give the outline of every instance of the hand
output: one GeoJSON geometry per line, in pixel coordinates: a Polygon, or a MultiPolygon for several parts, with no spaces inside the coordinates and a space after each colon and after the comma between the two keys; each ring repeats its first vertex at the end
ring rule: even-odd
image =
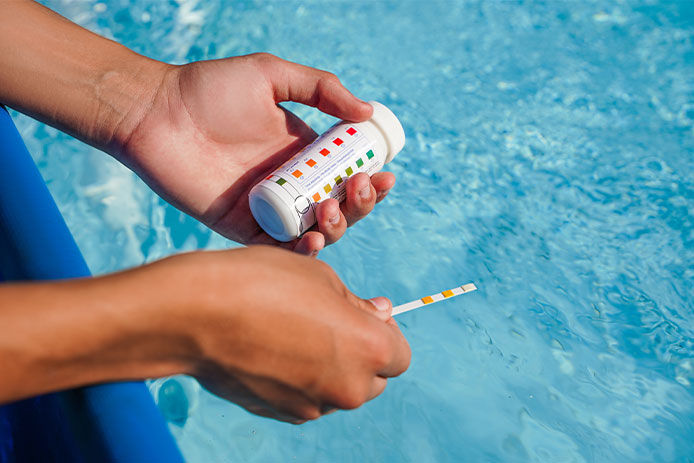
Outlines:
{"type": "Polygon", "coordinates": [[[362,173],[350,178],[346,186],[347,198],[341,205],[334,199],[325,200],[317,207],[317,226],[292,243],[279,243],[266,234],[252,217],[248,203],[248,192],[259,181],[316,137],[316,133],[295,115],[276,104],[283,101],[294,101],[310,105],[336,117],[357,122],[367,120],[372,114],[371,106],[350,94],[332,74],[285,61],[268,54],[257,54],[214,61],[197,62],[178,67],[167,67],[153,101],[138,123],[123,124],[134,129],[120,137],[123,141],[116,154],[166,200],[225,236],[244,244],[264,243],[284,246],[299,252],[314,255],[327,244],[333,243],[343,235],[346,228],[368,214],[395,183],[392,173],[377,173],[370,178],[362,173]]]}
{"type": "Polygon", "coordinates": [[[184,373],[196,376],[204,387],[258,414],[294,422],[315,418],[335,408],[354,408],[383,392],[388,378],[401,374],[409,366],[410,348],[392,318],[390,302],[383,297],[365,301],[352,294],[325,263],[270,246],[256,246],[228,251],[188,253],[119,273],[93,278],[29,284],[0,285],[0,360],[3,366],[3,380],[0,384],[0,404],[34,395],[101,382],[149,378],[184,373]]]}
{"type": "Polygon", "coordinates": [[[332,74],[285,61],[268,54],[260,54],[175,66],[148,59],[69,22],[37,3],[29,0],[3,3],[5,21],[0,26],[0,102],[56,127],[98,148],[110,153],[133,169],[162,197],[225,236],[244,244],[261,243],[281,245],[303,253],[314,254],[343,235],[346,227],[368,214],[394,184],[394,177],[391,173],[357,174],[347,182],[347,199],[340,205],[333,199],[324,200],[317,209],[317,227],[292,243],[278,243],[265,234],[255,222],[250,212],[247,195],[252,186],[315,138],[316,134],[296,116],[276,105],[283,101],[295,101],[314,106],[331,115],[356,122],[369,119],[372,108],[349,93],[332,74]]]}
{"type": "Polygon", "coordinates": [[[185,254],[156,263],[141,272],[166,272],[160,279],[145,278],[151,281],[167,281],[172,288],[188,288],[189,294],[176,293],[172,308],[167,306],[168,319],[177,326],[172,332],[185,332],[196,348],[191,372],[207,389],[257,414],[291,422],[315,419],[333,408],[352,409],[379,395],[386,386],[387,378],[399,375],[409,366],[410,348],[390,315],[392,307],[386,298],[377,298],[372,302],[358,298],[347,289],[332,270],[323,262],[265,246],[254,246],[249,248],[226,251],[185,254]]]}

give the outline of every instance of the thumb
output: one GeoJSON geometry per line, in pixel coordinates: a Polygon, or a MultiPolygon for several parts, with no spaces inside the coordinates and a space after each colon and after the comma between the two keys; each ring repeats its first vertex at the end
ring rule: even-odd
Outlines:
{"type": "Polygon", "coordinates": [[[339,118],[354,122],[364,121],[371,117],[373,109],[370,105],[354,96],[343,86],[338,77],[331,73],[284,60],[271,55],[263,55],[262,60],[265,74],[273,87],[275,102],[290,101],[297,102],[317,108],[323,112],[339,118]]]}
{"type": "Polygon", "coordinates": [[[383,297],[377,297],[368,299],[369,304],[363,304],[366,306],[370,306],[369,308],[376,317],[384,321],[388,321],[391,317],[392,309],[392,305],[391,301],[387,298],[383,297]]]}

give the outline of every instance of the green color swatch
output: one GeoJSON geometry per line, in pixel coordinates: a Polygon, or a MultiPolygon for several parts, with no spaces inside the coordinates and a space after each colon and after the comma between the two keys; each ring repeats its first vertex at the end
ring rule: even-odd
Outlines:
{"type": "Polygon", "coordinates": [[[277,184],[282,185],[286,183],[286,180],[282,178],[279,178],[276,182],[277,184]]]}
{"type": "Polygon", "coordinates": [[[369,150],[366,154],[368,158],[368,159],[372,159],[374,156],[374,154],[372,150],[369,150]]]}
{"type": "Polygon", "coordinates": [[[357,167],[362,167],[364,163],[362,159],[360,158],[358,159],[357,159],[356,163],[357,167]]]}
{"type": "Polygon", "coordinates": [[[348,176],[352,175],[353,171],[352,167],[348,167],[345,171],[347,175],[348,176]]]}

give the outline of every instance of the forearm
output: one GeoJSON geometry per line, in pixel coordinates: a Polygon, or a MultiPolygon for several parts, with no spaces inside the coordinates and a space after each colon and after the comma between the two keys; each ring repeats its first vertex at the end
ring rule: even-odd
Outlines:
{"type": "Polygon", "coordinates": [[[144,57],[114,42],[87,31],[44,7],[29,0],[5,0],[0,3],[0,102],[67,132],[76,137],[106,151],[114,151],[132,131],[153,98],[167,65],[144,57]]]}
{"type": "Polygon", "coordinates": [[[185,321],[175,316],[176,307],[180,306],[183,298],[169,288],[166,273],[156,266],[99,278],[50,283],[14,284],[0,285],[0,362],[3,372],[0,384],[0,403],[48,392],[99,382],[147,378],[187,372],[192,369],[190,359],[195,348],[182,328],[185,321]]]}

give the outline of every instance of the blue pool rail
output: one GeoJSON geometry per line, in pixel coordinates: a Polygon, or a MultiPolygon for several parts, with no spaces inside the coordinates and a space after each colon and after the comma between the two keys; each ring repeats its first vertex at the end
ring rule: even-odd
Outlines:
{"type": "MultiPolygon", "coordinates": [[[[99,385],[35,397],[0,407],[0,463],[51,462],[182,462],[182,457],[168,428],[143,382],[124,382],[99,385]]],[[[64,279],[90,276],[90,272],[77,246],[7,111],[0,106],[0,280],[8,281],[64,279]]]]}

